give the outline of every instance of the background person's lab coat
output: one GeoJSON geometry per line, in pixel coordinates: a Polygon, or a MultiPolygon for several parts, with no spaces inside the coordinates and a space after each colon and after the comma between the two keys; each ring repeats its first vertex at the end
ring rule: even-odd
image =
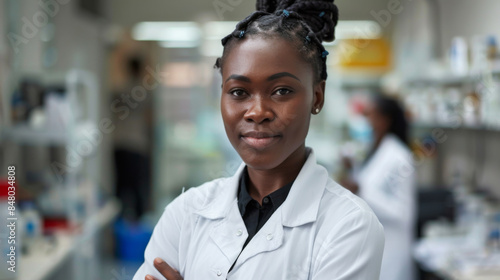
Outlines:
{"type": "Polygon", "coordinates": [[[415,270],[411,253],[414,235],[415,215],[415,172],[412,154],[408,147],[394,135],[389,133],[384,136],[378,148],[356,173],[355,178],[359,187],[358,195],[365,200],[375,213],[384,227],[385,237],[385,245],[380,276],[380,280],[415,280],[415,270]]]}
{"type": "Polygon", "coordinates": [[[293,184],[289,194],[283,203],[251,240],[242,252],[241,250],[248,234],[237,205],[237,193],[239,178],[245,165],[243,163],[233,177],[214,180],[196,188],[191,188],[168,205],[155,228],[150,241],[145,251],[145,261],[134,276],[133,280],[144,280],[146,274],[150,274],[159,279],[165,279],[156,270],[153,265],[154,258],[159,257],[163,259],[173,268],[178,270],[185,280],[210,279],[244,279],[303,280],[307,279],[322,280],[348,279],[353,280],[378,280],[384,243],[383,229],[372,210],[359,198],[330,179],[325,168],[317,164],[312,150],[293,184]],[[237,261],[229,274],[229,270],[236,258],[237,261]]]}

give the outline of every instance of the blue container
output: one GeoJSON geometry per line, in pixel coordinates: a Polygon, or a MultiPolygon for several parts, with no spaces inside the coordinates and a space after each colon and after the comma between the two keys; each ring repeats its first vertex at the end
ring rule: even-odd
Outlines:
{"type": "Polygon", "coordinates": [[[141,222],[131,222],[120,218],[115,222],[114,229],[116,241],[116,254],[118,258],[123,261],[140,262],[144,262],[144,251],[151,237],[153,228],[141,222]]]}

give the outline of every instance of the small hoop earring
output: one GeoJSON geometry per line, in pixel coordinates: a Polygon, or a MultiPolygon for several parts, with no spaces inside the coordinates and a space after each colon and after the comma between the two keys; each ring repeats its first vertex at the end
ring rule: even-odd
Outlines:
{"type": "Polygon", "coordinates": [[[317,109],[316,107],[315,112],[317,115],[320,111],[320,109],[318,108],[317,109]]]}

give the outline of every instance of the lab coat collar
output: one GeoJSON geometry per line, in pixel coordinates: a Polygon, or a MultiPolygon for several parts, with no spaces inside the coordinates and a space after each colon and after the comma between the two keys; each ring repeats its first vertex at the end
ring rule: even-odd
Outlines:
{"type": "Polygon", "coordinates": [[[325,189],[328,178],[328,174],[325,168],[317,164],[314,152],[311,148],[306,148],[309,154],[305,163],[293,184],[289,194],[282,206],[282,222],[283,226],[294,227],[316,221],[321,198],[325,189]]]}
{"type": "Polygon", "coordinates": [[[233,203],[237,203],[237,193],[239,181],[243,171],[246,165],[243,161],[240,165],[235,173],[232,177],[219,179],[215,181],[216,187],[212,189],[212,193],[204,194],[207,196],[206,201],[196,213],[201,216],[208,219],[216,219],[225,218],[231,208],[233,203]]]}
{"type": "MultiPolygon", "coordinates": [[[[280,212],[282,225],[290,227],[299,226],[316,220],[317,215],[321,198],[324,191],[328,176],[327,171],[321,166],[316,163],[316,158],[314,152],[311,148],[306,148],[308,153],[307,160],[299,173],[292,186],[287,198],[283,204],[278,208],[276,212],[280,212]]],[[[224,184],[224,186],[218,186],[217,191],[219,193],[215,196],[210,196],[210,201],[207,201],[206,207],[196,212],[207,219],[214,219],[225,218],[235,202],[237,204],[237,193],[239,181],[246,163],[242,163],[233,176],[224,180],[220,180],[218,184],[224,184]]]]}

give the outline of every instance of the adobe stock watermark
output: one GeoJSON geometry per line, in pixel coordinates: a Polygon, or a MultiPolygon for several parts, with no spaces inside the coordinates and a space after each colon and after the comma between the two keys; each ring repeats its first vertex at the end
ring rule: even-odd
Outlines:
{"type": "Polygon", "coordinates": [[[8,32],[7,37],[12,48],[16,54],[20,51],[20,46],[27,43],[38,34],[39,30],[45,27],[49,23],[49,19],[54,17],[58,14],[60,10],[62,5],[68,4],[71,0],[40,0],[38,4],[40,8],[39,10],[35,12],[31,18],[23,17],[21,19],[22,21],[21,34],[17,34],[13,32],[8,32]]]}
{"type": "MultiPolygon", "coordinates": [[[[66,147],[66,159],[64,163],[56,161],[51,163],[51,169],[59,182],[62,182],[64,174],[73,172],[82,164],[83,159],[91,155],[102,142],[104,135],[112,134],[116,127],[112,119],[108,117],[104,117],[95,126],[84,129],[79,138],[73,145],[66,147]]],[[[139,106],[139,103],[144,101],[151,94],[152,90],[156,89],[166,75],[166,73],[161,71],[160,65],[156,65],[155,69],[149,66],[145,68],[147,75],[144,75],[141,85],[138,85],[131,89],[131,93],[125,93],[121,94],[120,98],[115,99],[111,104],[110,111],[117,115],[119,121],[126,119],[130,114],[130,112],[139,106]]]]}
{"type": "Polygon", "coordinates": [[[229,160],[225,165],[225,166],[224,170],[217,171],[215,170],[209,172],[209,177],[212,181],[213,180],[224,177],[229,177],[233,176],[242,162],[241,160],[229,160]]]}
{"type": "Polygon", "coordinates": [[[224,20],[224,15],[226,12],[230,12],[234,11],[234,9],[242,3],[243,3],[243,0],[214,0],[212,3],[215,11],[219,20],[224,20]]]}
{"type": "MultiPolygon", "coordinates": [[[[399,14],[403,11],[404,7],[404,6],[400,0],[389,0],[387,4],[387,8],[379,11],[371,10],[370,13],[377,22],[384,28],[388,26],[392,20],[393,16],[399,14]]],[[[410,2],[413,0],[406,0],[403,2],[410,2]]]]}

